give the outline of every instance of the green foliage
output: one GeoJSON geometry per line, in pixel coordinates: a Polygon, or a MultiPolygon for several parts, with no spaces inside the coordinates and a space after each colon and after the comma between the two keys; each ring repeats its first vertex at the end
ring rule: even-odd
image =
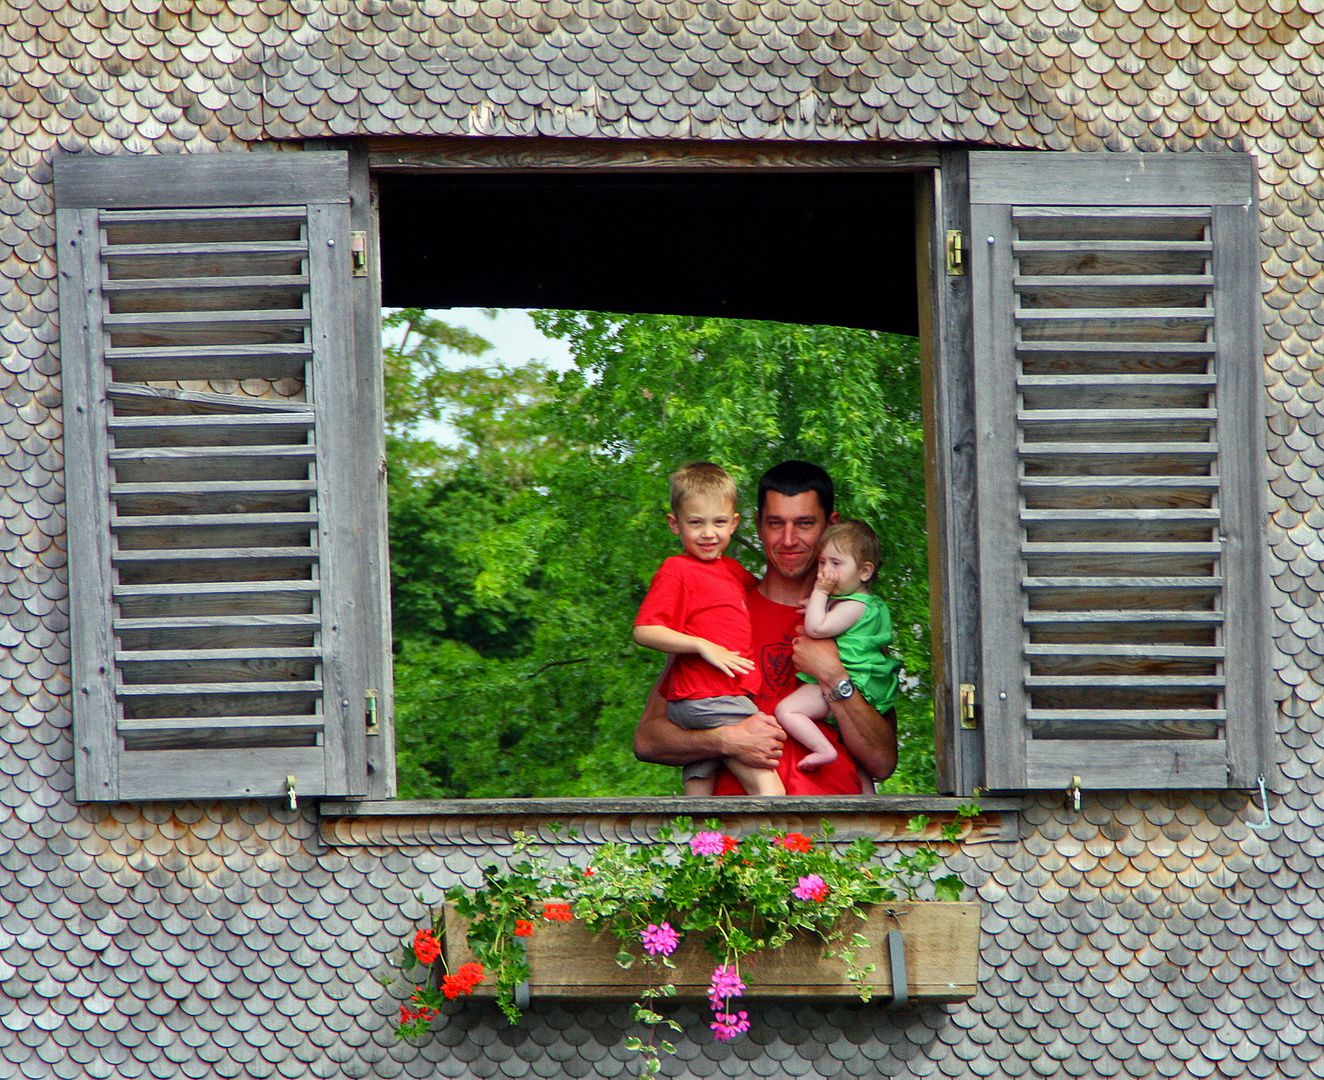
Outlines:
{"type": "Polygon", "coordinates": [[[665,523],[667,473],[689,460],[708,459],[727,466],[741,486],[745,521],[729,552],[761,573],[761,554],[753,528],[753,486],[764,468],[793,456],[823,464],[838,482],[840,511],[873,523],[884,546],[877,591],[889,603],[907,676],[900,711],[903,761],[887,790],[933,790],[922,437],[917,350],[914,340],[870,331],[669,316],[540,311],[534,316],[544,333],[569,343],[575,367],[558,375],[539,363],[444,370],[440,349],[458,347],[475,356],[478,343],[448,337],[423,313],[409,308],[386,321],[407,336],[388,361],[388,447],[400,782],[402,798],[671,794],[679,792],[678,771],[634,761],[633,729],[662,661],[630,641],[630,627],[652,572],[677,546],[665,523]],[[416,436],[423,419],[445,420],[458,432],[458,445],[443,449],[416,436]]]}

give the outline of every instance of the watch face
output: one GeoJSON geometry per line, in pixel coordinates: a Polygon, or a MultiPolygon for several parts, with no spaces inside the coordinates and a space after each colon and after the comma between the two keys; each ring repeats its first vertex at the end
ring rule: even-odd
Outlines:
{"type": "Polygon", "coordinates": [[[835,688],[835,692],[839,699],[844,699],[853,695],[855,689],[853,684],[850,679],[843,679],[835,688]]]}

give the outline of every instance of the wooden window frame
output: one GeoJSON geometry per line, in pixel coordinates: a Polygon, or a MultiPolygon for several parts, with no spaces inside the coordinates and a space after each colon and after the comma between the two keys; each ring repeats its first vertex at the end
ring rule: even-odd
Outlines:
{"type": "MultiPolygon", "coordinates": [[[[399,138],[367,139],[367,167],[372,176],[543,172],[609,175],[677,173],[727,174],[908,173],[916,179],[915,228],[928,504],[936,747],[939,791],[969,794],[982,782],[982,731],[961,729],[957,715],[961,684],[978,684],[979,646],[977,554],[974,543],[973,398],[969,368],[969,276],[949,274],[945,252],[949,231],[968,235],[968,182],[965,150],[924,146],[840,146],[651,142],[567,144],[564,140],[463,139],[445,141],[399,138]]],[[[519,800],[540,807],[558,800],[519,800]]],[[[691,802],[675,800],[675,807],[690,812],[691,802]]],[[[446,806],[468,806],[470,800],[445,802],[446,806]]]]}

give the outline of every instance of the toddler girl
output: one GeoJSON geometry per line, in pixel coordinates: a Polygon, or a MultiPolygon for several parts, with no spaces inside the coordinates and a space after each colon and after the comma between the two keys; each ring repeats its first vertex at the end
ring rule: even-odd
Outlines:
{"type": "MultiPolygon", "coordinates": [[[[804,609],[805,634],[814,638],[836,638],[841,662],[853,686],[844,696],[857,690],[881,715],[891,708],[897,696],[901,663],[884,652],[893,639],[890,614],[886,604],[867,590],[875,575],[880,561],[880,548],[874,531],[863,521],[844,520],[825,529],[820,546],[818,578],[804,609]]],[[[811,751],[799,763],[800,770],[811,771],[836,759],[837,752],[813,722],[825,718],[831,710],[824,689],[803,672],[797,676],[808,684],[791,693],[776,706],[775,716],[786,732],[811,751]]]]}

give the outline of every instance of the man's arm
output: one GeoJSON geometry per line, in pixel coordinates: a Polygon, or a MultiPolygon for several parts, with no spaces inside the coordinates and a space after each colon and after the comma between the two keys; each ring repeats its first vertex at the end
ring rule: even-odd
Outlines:
{"type": "Polygon", "coordinates": [[[638,760],[665,765],[680,766],[694,761],[717,757],[731,757],[753,768],[775,768],[781,756],[785,733],[772,717],[759,713],[743,719],[736,724],[710,729],[683,729],[666,719],[666,703],[655,686],[649,697],[635,735],[634,750],[638,760]]]}
{"type": "MultiPolygon", "coordinates": [[[[894,772],[897,764],[897,735],[895,710],[881,715],[857,693],[842,701],[832,702],[830,706],[844,744],[854,760],[876,779],[885,780],[894,772]]],[[[799,636],[793,642],[793,661],[797,669],[813,677],[823,686],[834,685],[849,677],[841,663],[835,641],[799,636]]]]}

